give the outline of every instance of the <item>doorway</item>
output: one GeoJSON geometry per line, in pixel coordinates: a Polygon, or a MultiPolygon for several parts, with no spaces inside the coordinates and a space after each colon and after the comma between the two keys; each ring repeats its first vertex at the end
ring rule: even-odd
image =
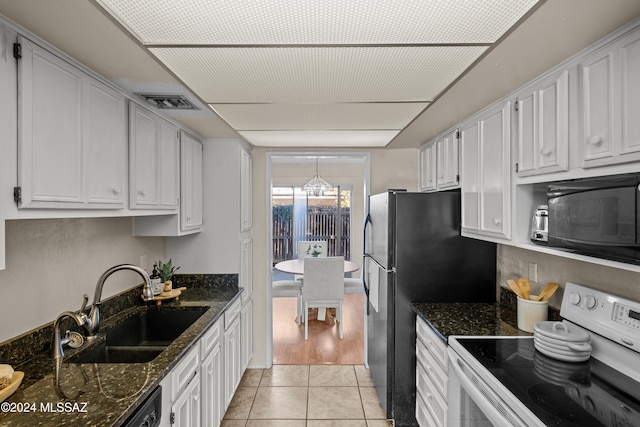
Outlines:
{"type": "MultiPolygon", "coordinates": [[[[271,177],[270,200],[271,226],[268,250],[271,258],[270,273],[272,280],[288,280],[293,278],[273,268],[278,261],[296,258],[297,240],[322,240],[327,242],[328,256],[343,255],[348,260],[361,264],[362,254],[362,241],[361,230],[364,219],[364,203],[368,187],[368,154],[347,155],[323,155],[320,163],[321,175],[334,185],[334,189],[320,196],[310,195],[300,187],[311,177],[307,174],[313,167],[316,156],[299,154],[286,156],[281,153],[273,153],[268,157],[269,173],[271,177]]],[[[304,325],[298,326],[295,320],[297,309],[296,298],[267,298],[271,304],[269,324],[271,335],[271,364],[351,364],[360,365],[364,363],[364,294],[346,294],[344,301],[344,339],[339,339],[337,326],[318,321],[309,321],[309,339],[304,341],[304,325]]]]}

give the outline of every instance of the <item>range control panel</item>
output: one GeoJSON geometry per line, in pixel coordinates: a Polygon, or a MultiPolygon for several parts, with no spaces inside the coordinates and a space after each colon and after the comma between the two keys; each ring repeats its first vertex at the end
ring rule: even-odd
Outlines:
{"type": "Polygon", "coordinates": [[[636,352],[640,352],[640,302],[633,301],[573,283],[567,282],[565,287],[560,314],[564,318],[589,330],[626,346],[636,352]]]}

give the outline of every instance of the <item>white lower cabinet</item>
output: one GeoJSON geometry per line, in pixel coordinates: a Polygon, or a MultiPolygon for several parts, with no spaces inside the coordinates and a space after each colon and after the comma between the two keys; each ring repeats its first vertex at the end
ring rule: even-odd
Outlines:
{"type": "Polygon", "coordinates": [[[200,387],[201,383],[200,376],[200,347],[198,345],[193,348],[187,354],[173,369],[164,379],[161,383],[162,389],[162,412],[160,426],[165,427],[175,426],[184,427],[200,426],[201,416],[201,401],[200,397],[201,391],[200,387]]]}
{"type": "Polygon", "coordinates": [[[225,313],[224,350],[225,369],[224,376],[224,408],[226,409],[230,403],[241,379],[243,371],[241,350],[242,344],[241,332],[242,332],[240,319],[241,307],[241,301],[237,300],[225,313]]]}
{"type": "Polygon", "coordinates": [[[199,341],[162,381],[162,406],[161,427],[214,427],[220,425],[225,412],[238,387],[248,361],[246,351],[245,336],[252,337],[251,330],[241,327],[241,315],[246,307],[251,311],[251,303],[243,307],[239,298],[223,314],[203,335],[199,341]]]}
{"type": "Polygon", "coordinates": [[[223,369],[224,363],[222,349],[222,340],[220,322],[217,322],[203,337],[200,344],[202,357],[201,374],[201,393],[202,405],[201,410],[202,426],[218,426],[221,422],[224,412],[224,386],[223,369]]]}
{"type": "Polygon", "coordinates": [[[252,298],[242,302],[243,304],[241,314],[241,367],[243,372],[247,367],[252,355],[253,346],[252,345],[253,340],[252,331],[252,325],[253,319],[252,312],[253,308],[252,303],[252,298]]]}
{"type": "Polygon", "coordinates": [[[416,415],[416,419],[421,427],[434,426],[443,427],[447,425],[447,393],[448,383],[447,366],[448,360],[446,346],[436,335],[423,320],[417,317],[416,324],[416,415]]]}
{"type": "Polygon", "coordinates": [[[200,378],[196,374],[188,384],[186,389],[180,393],[171,408],[171,422],[174,426],[183,427],[199,427],[201,419],[201,407],[200,396],[201,392],[200,385],[200,378]]]}

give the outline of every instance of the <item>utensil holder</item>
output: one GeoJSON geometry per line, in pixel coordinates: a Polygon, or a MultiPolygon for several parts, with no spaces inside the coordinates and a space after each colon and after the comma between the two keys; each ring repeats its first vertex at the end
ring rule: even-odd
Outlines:
{"type": "MultiPolygon", "coordinates": [[[[517,328],[526,332],[533,333],[533,327],[534,323],[548,320],[548,301],[541,301],[527,300],[517,297],[517,328]]],[[[536,295],[532,295],[531,298],[535,299],[536,295]]]]}

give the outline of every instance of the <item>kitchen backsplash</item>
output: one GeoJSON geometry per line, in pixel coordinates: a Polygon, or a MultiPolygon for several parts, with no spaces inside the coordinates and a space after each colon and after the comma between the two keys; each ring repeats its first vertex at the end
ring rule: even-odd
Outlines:
{"type": "Polygon", "coordinates": [[[528,250],[511,246],[498,245],[497,254],[497,280],[500,287],[507,287],[506,280],[521,277],[528,277],[529,263],[537,264],[538,283],[532,285],[532,294],[537,293],[547,282],[556,282],[561,286],[549,302],[552,307],[560,308],[565,282],[572,282],[588,286],[592,288],[609,292],[616,295],[636,301],[640,301],[640,273],[604,266],[528,250]]]}

